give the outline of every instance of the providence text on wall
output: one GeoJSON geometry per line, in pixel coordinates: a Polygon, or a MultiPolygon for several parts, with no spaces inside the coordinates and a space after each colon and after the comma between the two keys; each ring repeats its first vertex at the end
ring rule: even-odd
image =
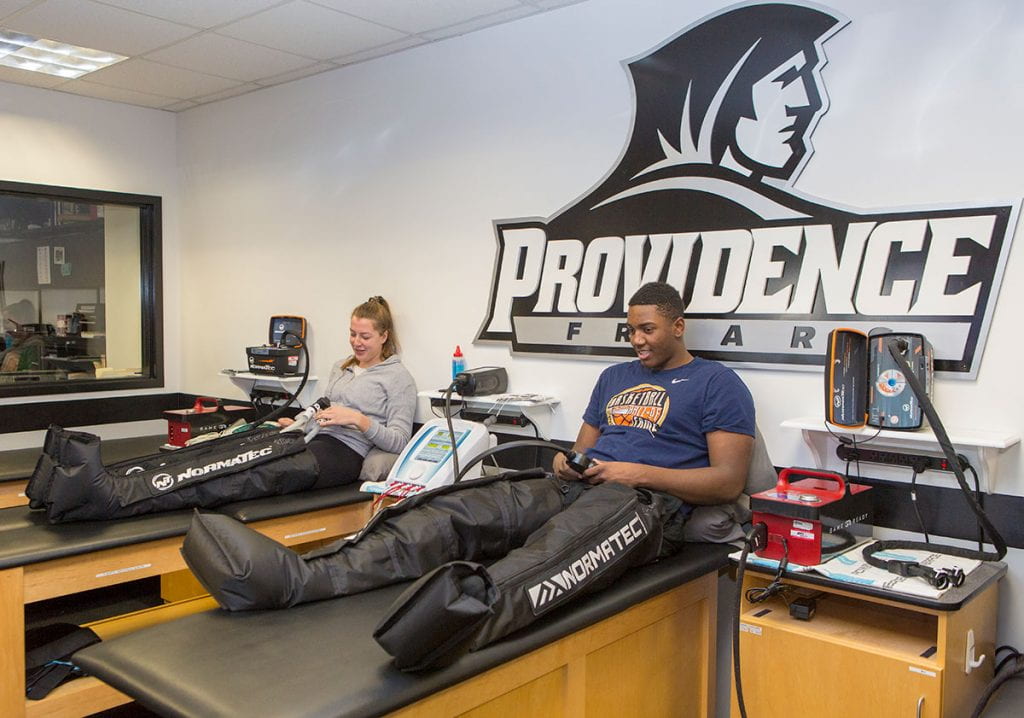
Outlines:
{"type": "Polygon", "coordinates": [[[834,327],[924,332],[935,347],[937,370],[975,376],[1017,218],[1018,202],[862,211],[806,196],[792,186],[812,155],[811,135],[829,106],[821,71],[826,61],[824,46],[849,20],[818,6],[776,3],[737,6],[699,21],[628,65],[635,101],[632,130],[618,162],[596,186],[549,219],[527,218],[495,221],[497,249],[488,313],[476,339],[510,343],[515,352],[588,356],[632,356],[625,321],[628,297],[644,282],[663,279],[680,288],[687,305],[687,346],[695,353],[709,358],[767,366],[813,367],[823,362],[826,335],[834,327]]]}

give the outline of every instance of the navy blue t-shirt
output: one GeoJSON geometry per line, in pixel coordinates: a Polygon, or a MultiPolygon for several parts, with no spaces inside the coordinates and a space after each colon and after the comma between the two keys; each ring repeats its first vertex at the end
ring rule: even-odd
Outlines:
{"type": "Polygon", "coordinates": [[[730,369],[716,362],[695,357],[690,363],[674,369],[655,371],[645,368],[638,360],[608,367],[600,376],[583,417],[584,422],[600,429],[600,436],[587,455],[600,460],[631,462],[675,469],[703,468],[710,465],[705,434],[718,430],[755,436],[755,414],[751,394],[740,378],[730,369]]]}

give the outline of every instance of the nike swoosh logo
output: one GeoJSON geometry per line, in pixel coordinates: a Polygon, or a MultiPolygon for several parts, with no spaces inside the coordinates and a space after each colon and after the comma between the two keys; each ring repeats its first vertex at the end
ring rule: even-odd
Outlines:
{"type": "Polygon", "coordinates": [[[687,378],[676,378],[671,381],[672,384],[675,384],[690,380],[687,378]]]}

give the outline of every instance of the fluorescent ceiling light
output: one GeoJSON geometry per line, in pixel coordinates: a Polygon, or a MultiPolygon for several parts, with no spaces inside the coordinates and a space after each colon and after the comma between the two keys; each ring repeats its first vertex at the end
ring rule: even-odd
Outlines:
{"type": "Polygon", "coordinates": [[[126,56],[114,53],[66,44],[0,28],[0,65],[23,70],[38,72],[70,79],[74,79],[124,60],[126,56]]]}

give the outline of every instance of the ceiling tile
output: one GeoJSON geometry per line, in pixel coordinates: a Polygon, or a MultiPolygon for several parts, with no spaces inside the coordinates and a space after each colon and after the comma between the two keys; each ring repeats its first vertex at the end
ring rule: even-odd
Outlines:
{"type": "Polygon", "coordinates": [[[58,89],[66,92],[135,105],[157,108],[162,108],[175,101],[173,98],[142,92],[97,84],[80,79],[66,83],[58,89]]]}
{"type": "Polygon", "coordinates": [[[325,63],[315,63],[304,68],[291,72],[276,76],[268,77],[256,80],[256,83],[262,86],[270,86],[284,83],[310,76],[338,68],[336,64],[323,62],[325,63]]]}
{"type": "Polygon", "coordinates": [[[420,45],[425,44],[427,41],[422,38],[413,36],[409,36],[401,40],[372,48],[348,55],[333,59],[332,61],[340,65],[351,64],[382,56],[420,45]]]}
{"type": "Polygon", "coordinates": [[[421,36],[432,40],[437,40],[460,35],[541,12],[538,8],[531,6],[517,6],[517,7],[444,28],[420,33],[421,36]]]}
{"type": "Polygon", "coordinates": [[[90,82],[147,93],[151,93],[177,99],[188,99],[221,91],[238,84],[236,81],[195,72],[185,69],[172,67],[144,59],[131,59],[87,75],[90,82]]]}
{"type": "Polygon", "coordinates": [[[52,88],[68,81],[66,78],[35,72],[0,66],[0,81],[45,88],[52,88]]]}
{"type": "Polygon", "coordinates": [[[34,2],[34,0],[0,0],[0,20],[34,2]]]}
{"type": "Polygon", "coordinates": [[[213,33],[205,33],[148,54],[146,58],[170,65],[239,80],[250,81],[274,75],[278,75],[308,66],[310,59],[213,33]]]}
{"type": "Polygon", "coordinates": [[[530,0],[531,3],[543,9],[548,10],[579,3],[585,0],[530,0]]]}
{"type": "Polygon", "coordinates": [[[319,4],[405,32],[416,33],[456,24],[498,11],[521,6],[517,0],[432,0],[428,2],[410,2],[406,0],[311,0],[319,4]]]}
{"type": "Polygon", "coordinates": [[[226,90],[208,95],[193,98],[195,102],[202,104],[219,100],[226,99],[244,94],[264,88],[259,85],[251,83],[245,83],[226,90]]]}
{"type": "Polygon", "coordinates": [[[179,112],[197,106],[197,103],[187,100],[182,100],[162,107],[160,108],[172,112],[179,112]]]}
{"type": "Polygon", "coordinates": [[[97,0],[102,3],[187,25],[206,29],[253,14],[272,5],[279,4],[282,0],[97,0]]]}
{"type": "Polygon", "coordinates": [[[401,33],[364,20],[300,0],[296,0],[218,29],[217,33],[317,59],[325,59],[353,53],[403,38],[401,33]]]}
{"type": "Polygon", "coordinates": [[[195,34],[195,29],[85,0],[45,0],[19,13],[3,22],[8,28],[45,38],[100,50],[110,51],[131,56],[146,52],[195,34]]]}

